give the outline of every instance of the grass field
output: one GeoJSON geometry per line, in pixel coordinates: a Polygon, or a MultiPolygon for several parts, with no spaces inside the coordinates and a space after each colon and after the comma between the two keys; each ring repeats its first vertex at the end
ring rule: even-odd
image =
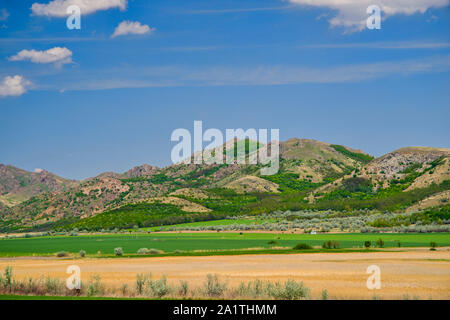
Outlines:
{"type": "Polygon", "coordinates": [[[113,254],[115,247],[122,247],[125,254],[136,253],[139,248],[154,248],[169,253],[178,250],[184,251],[205,250],[233,250],[253,248],[292,247],[299,243],[306,243],[312,246],[321,246],[325,240],[339,241],[341,248],[362,248],[365,241],[371,241],[373,245],[380,238],[385,242],[384,247],[397,247],[399,241],[402,247],[428,247],[431,242],[436,242],[438,246],[450,246],[450,233],[404,234],[319,234],[315,235],[307,234],[240,233],[220,233],[163,233],[141,234],[111,234],[68,236],[59,236],[12,239],[0,239],[0,256],[25,256],[53,254],[60,251],[66,251],[72,253],[77,253],[81,250],[85,250],[87,254],[97,254],[100,250],[101,254],[113,254]],[[268,241],[276,241],[269,245],[268,241]]]}
{"type": "MultiPolygon", "coordinates": [[[[275,219],[249,219],[241,218],[239,219],[224,219],[204,221],[177,224],[168,226],[162,226],[163,230],[166,230],[167,228],[190,227],[199,227],[220,226],[224,226],[236,224],[240,225],[263,224],[265,221],[270,223],[275,222],[275,219]]],[[[159,227],[140,228],[141,231],[158,231],[162,228],[158,226],[159,227]]],[[[131,230],[133,229],[128,229],[131,230]]]]}

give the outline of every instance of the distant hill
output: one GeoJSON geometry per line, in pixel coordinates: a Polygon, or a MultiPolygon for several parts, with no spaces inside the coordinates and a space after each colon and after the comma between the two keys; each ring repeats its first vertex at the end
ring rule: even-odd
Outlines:
{"type": "Polygon", "coordinates": [[[300,139],[294,138],[280,144],[280,150],[283,167],[285,171],[299,174],[299,179],[304,179],[313,182],[322,182],[326,180],[334,179],[361,166],[364,162],[357,156],[372,158],[372,157],[362,152],[347,147],[334,145],[310,139],[300,139]]]}
{"type": "MultiPolygon", "coordinates": [[[[239,164],[176,164],[161,168],[146,164],[135,167],[123,173],[107,172],[79,182],[63,179],[46,172],[35,173],[23,172],[19,175],[8,165],[8,177],[28,177],[11,180],[0,180],[1,187],[8,191],[4,195],[27,195],[8,204],[12,207],[0,206],[3,222],[0,221],[0,230],[32,230],[58,228],[68,225],[99,230],[105,227],[145,226],[222,218],[230,215],[266,213],[279,210],[341,210],[366,209],[379,210],[420,209],[445,203],[449,188],[449,149],[414,147],[399,149],[376,159],[364,152],[340,145],[327,143],[314,140],[293,138],[280,143],[280,171],[272,176],[260,176],[261,165],[239,164]],[[41,186],[43,180],[46,187],[41,186]]],[[[271,147],[254,141],[245,141],[245,158],[256,156],[250,153],[249,145],[254,144],[257,149],[271,147]]],[[[237,142],[230,141],[221,146],[224,153],[237,142]]]]}
{"type": "Polygon", "coordinates": [[[320,198],[328,193],[340,190],[351,192],[359,188],[358,190],[369,189],[373,192],[385,189],[400,190],[404,192],[428,188],[433,185],[440,185],[445,182],[450,180],[450,149],[442,148],[420,147],[409,147],[396,150],[373,160],[362,167],[357,169],[335,181],[314,190],[310,198],[311,202],[315,197],[320,198]]]}
{"type": "Polygon", "coordinates": [[[0,203],[6,206],[11,207],[36,195],[47,192],[53,192],[57,193],[68,189],[78,183],[77,181],[62,178],[45,170],[38,170],[35,172],[31,172],[9,165],[0,164],[0,203]]]}

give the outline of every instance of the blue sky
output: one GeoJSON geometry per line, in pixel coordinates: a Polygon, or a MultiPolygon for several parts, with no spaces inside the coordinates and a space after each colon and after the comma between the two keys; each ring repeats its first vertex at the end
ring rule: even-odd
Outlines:
{"type": "Polygon", "coordinates": [[[404,146],[449,147],[450,91],[450,10],[448,0],[413,0],[405,7],[400,0],[379,0],[383,15],[380,31],[364,28],[368,1],[358,0],[350,7],[337,1],[319,0],[312,6],[305,0],[222,1],[217,0],[189,1],[98,0],[96,5],[82,9],[81,30],[67,28],[63,9],[78,0],[42,0],[26,1],[0,0],[0,163],[10,164],[29,170],[43,168],[65,177],[81,179],[107,171],[122,172],[142,163],[164,166],[170,164],[170,152],[175,143],[170,142],[171,132],[178,127],[193,130],[193,120],[202,120],[204,128],[279,128],[281,141],[293,137],[310,138],[357,148],[378,156],[404,146]]]}

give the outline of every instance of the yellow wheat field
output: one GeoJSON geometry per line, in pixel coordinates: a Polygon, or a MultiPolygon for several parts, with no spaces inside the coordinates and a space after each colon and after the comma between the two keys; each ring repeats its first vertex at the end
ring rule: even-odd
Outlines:
{"type": "Polygon", "coordinates": [[[106,287],[119,287],[125,283],[133,287],[138,273],[151,273],[156,278],[167,275],[169,283],[177,283],[181,280],[187,280],[192,287],[201,285],[207,273],[218,274],[221,279],[227,281],[229,286],[236,286],[242,281],[259,280],[280,280],[293,279],[304,282],[311,290],[313,300],[320,298],[322,290],[327,289],[330,299],[371,299],[375,296],[384,299],[404,299],[408,298],[429,299],[450,299],[450,248],[440,248],[437,252],[432,252],[426,249],[411,249],[406,251],[359,253],[324,253],[273,255],[211,256],[205,257],[168,257],[146,258],[88,259],[26,258],[0,258],[0,269],[12,266],[16,278],[48,276],[67,279],[66,268],[70,265],[78,265],[81,269],[82,280],[87,280],[94,274],[99,274],[106,287]],[[381,290],[369,290],[366,286],[367,277],[366,270],[369,265],[378,265],[381,270],[381,290]]]}

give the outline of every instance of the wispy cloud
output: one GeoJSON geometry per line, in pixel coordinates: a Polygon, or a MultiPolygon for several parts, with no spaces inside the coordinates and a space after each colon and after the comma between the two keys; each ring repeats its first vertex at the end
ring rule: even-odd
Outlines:
{"type": "Polygon", "coordinates": [[[56,43],[67,42],[83,42],[98,41],[109,40],[109,38],[95,37],[53,37],[33,38],[23,37],[25,38],[17,37],[13,37],[9,38],[0,38],[0,43],[17,42],[22,42],[29,43],[33,42],[44,43],[53,43],[58,42],[56,43]]]}
{"type": "Polygon", "coordinates": [[[387,77],[446,72],[450,71],[450,55],[434,56],[423,59],[416,59],[365,64],[337,66],[326,68],[317,68],[294,66],[269,66],[247,67],[240,68],[236,67],[222,66],[199,68],[173,66],[161,67],[131,67],[105,71],[97,71],[91,74],[80,74],[78,78],[71,77],[64,87],[67,90],[102,90],[124,88],[137,88],[191,86],[264,86],[315,83],[320,84],[345,83],[358,82],[387,77]],[[98,74],[102,74],[102,78],[98,78],[98,74]]]}
{"type": "Polygon", "coordinates": [[[227,48],[226,46],[179,46],[175,47],[160,47],[155,49],[158,50],[164,51],[179,52],[188,52],[207,51],[212,51],[219,50],[227,48]]]}
{"type": "Polygon", "coordinates": [[[72,5],[75,5],[79,7],[81,11],[81,14],[86,15],[99,11],[107,10],[113,8],[118,8],[121,10],[125,10],[127,6],[127,0],[53,0],[46,4],[37,3],[33,3],[31,8],[32,14],[41,16],[60,17],[68,17],[67,8],[72,5]]]}
{"type": "Polygon", "coordinates": [[[411,49],[441,49],[450,48],[450,42],[423,42],[409,41],[407,42],[384,42],[362,43],[338,43],[316,44],[302,45],[299,47],[304,48],[331,49],[344,49],[348,48],[353,49],[353,48],[372,49],[411,49]]]}
{"type": "Polygon", "coordinates": [[[271,11],[275,11],[286,10],[294,8],[296,6],[290,5],[285,6],[271,7],[263,7],[245,8],[241,8],[219,9],[209,9],[187,10],[183,10],[182,13],[187,14],[214,14],[231,13],[252,12],[271,11]]]}

